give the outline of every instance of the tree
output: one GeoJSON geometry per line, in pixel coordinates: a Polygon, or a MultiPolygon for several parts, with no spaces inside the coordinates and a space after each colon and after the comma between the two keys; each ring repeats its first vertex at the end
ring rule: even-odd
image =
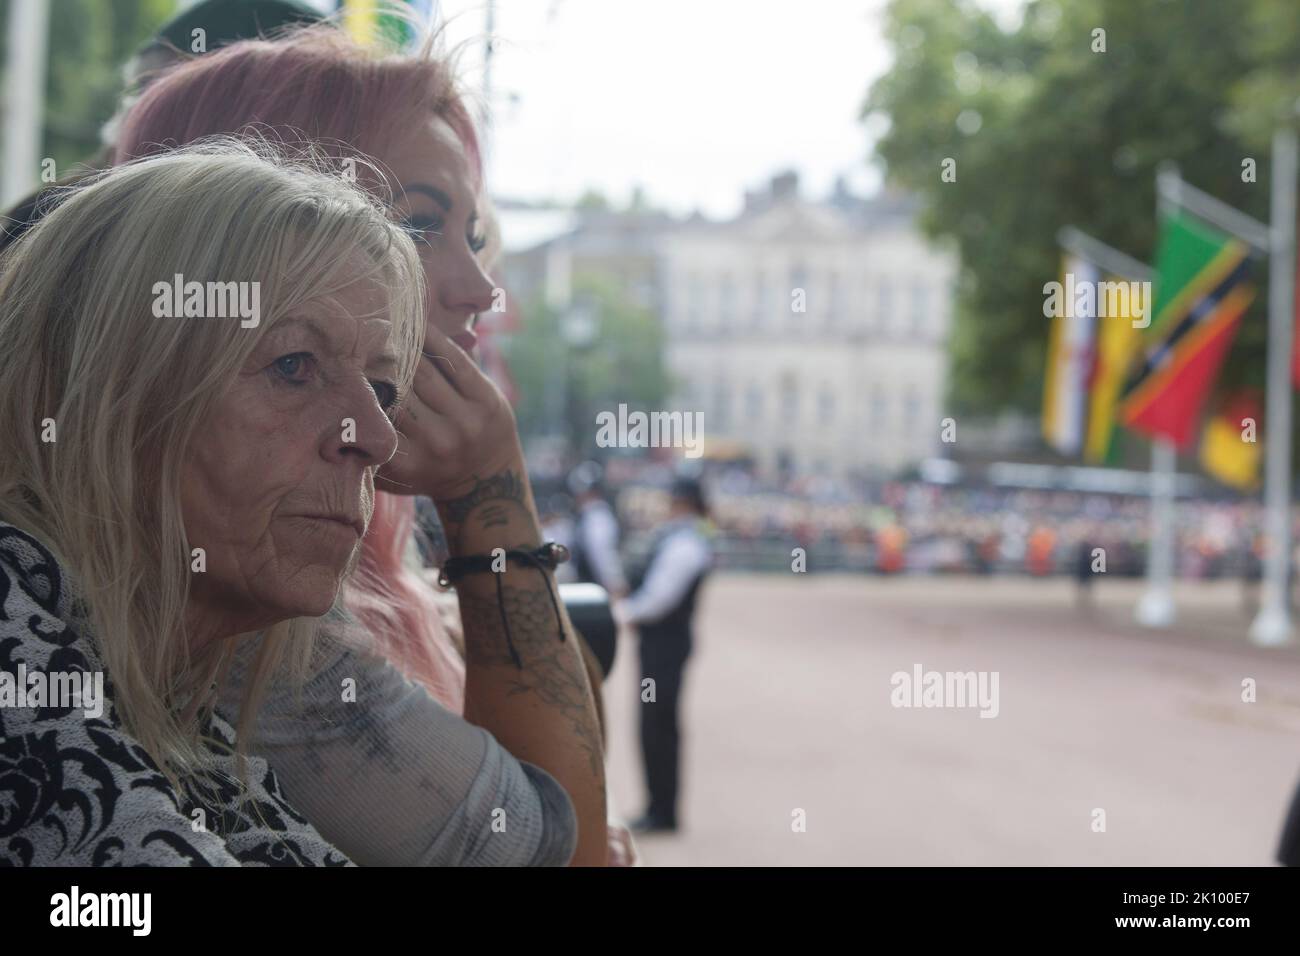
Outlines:
{"type": "Polygon", "coordinates": [[[602,192],[591,187],[585,191],[575,204],[575,208],[581,211],[607,211],[610,207],[608,199],[602,192]]]}
{"type": "MultiPolygon", "coordinates": [[[[49,42],[45,100],[45,139],[43,155],[54,159],[59,176],[75,164],[91,158],[100,148],[100,128],[114,113],[124,85],[123,65],[176,10],[176,0],[134,0],[130,2],[106,2],[102,0],[51,0],[49,42]]],[[[0,24],[8,24],[10,0],[0,0],[0,24]]],[[[0,44],[0,72],[4,64],[4,44],[0,44]]]]}
{"type": "Polygon", "coordinates": [[[668,378],[663,365],[663,330],[654,314],[629,302],[616,283],[607,278],[588,274],[574,277],[574,302],[588,309],[594,321],[593,336],[589,344],[573,345],[566,340],[563,315],[538,303],[525,310],[521,330],[502,344],[520,395],[517,411],[521,435],[526,438],[556,433],[557,425],[575,453],[594,454],[595,416],[599,410],[615,410],[620,402],[641,409],[663,408],[668,392],[668,378]]]}
{"type": "MultiPolygon", "coordinates": [[[[891,181],[918,193],[924,201],[923,229],[957,239],[963,266],[952,339],[952,399],[956,410],[1037,409],[1040,400],[1049,323],[1043,316],[1043,286],[1060,272],[1056,230],[1071,223],[1143,261],[1152,258],[1155,240],[1154,172],[1162,160],[1175,160],[1188,181],[1262,220],[1268,215],[1268,139],[1277,110],[1299,95],[1300,18],[1277,0],[1185,0],[1036,0],[1028,5],[1021,26],[1007,33],[969,0],[894,0],[886,14],[886,34],[897,61],[870,89],[862,114],[889,124],[876,149],[891,181]],[[1242,159],[1256,159],[1257,182],[1242,182],[1242,159]],[[941,178],[943,160],[955,159],[955,182],[941,178]]],[[[1265,296],[1260,296],[1247,316],[1222,379],[1222,385],[1263,382],[1265,296]]]]}

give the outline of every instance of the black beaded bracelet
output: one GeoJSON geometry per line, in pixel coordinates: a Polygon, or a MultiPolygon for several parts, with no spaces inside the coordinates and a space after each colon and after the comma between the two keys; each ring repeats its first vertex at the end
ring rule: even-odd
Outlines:
{"type": "Polygon", "coordinates": [[[533,550],[514,549],[508,550],[499,555],[472,555],[452,557],[443,562],[437,582],[444,587],[450,586],[468,574],[491,572],[495,573],[498,604],[507,644],[512,660],[518,668],[522,670],[522,662],[514,646],[504,604],[501,578],[506,571],[494,571],[494,564],[503,558],[507,563],[512,560],[537,569],[543,576],[556,618],[559,637],[562,642],[566,640],[559,604],[545,572],[569,560],[570,554],[567,548],[555,542],[547,542],[533,550]]]}
{"type": "Polygon", "coordinates": [[[503,557],[507,562],[512,560],[532,566],[552,570],[559,564],[567,562],[570,557],[569,549],[555,542],[547,542],[539,547],[530,551],[519,549],[506,550],[502,555],[472,555],[451,557],[444,562],[440,571],[439,584],[445,587],[454,583],[469,573],[493,572],[493,564],[503,557]]]}

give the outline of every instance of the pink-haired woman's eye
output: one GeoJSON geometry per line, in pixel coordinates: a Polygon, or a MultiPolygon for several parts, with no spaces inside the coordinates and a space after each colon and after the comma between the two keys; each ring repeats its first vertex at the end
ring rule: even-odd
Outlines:
{"type": "Polygon", "coordinates": [[[487,236],[481,232],[475,231],[471,231],[467,238],[468,245],[473,254],[478,255],[487,245],[487,236]]]}

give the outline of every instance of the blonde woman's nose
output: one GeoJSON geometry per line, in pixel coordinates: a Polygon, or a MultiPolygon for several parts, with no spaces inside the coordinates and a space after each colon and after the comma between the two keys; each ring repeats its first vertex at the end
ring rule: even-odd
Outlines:
{"type": "Polygon", "coordinates": [[[379,466],[390,460],[397,450],[398,436],[392,421],[380,405],[373,390],[367,386],[363,394],[357,388],[358,396],[343,405],[344,414],[340,418],[337,429],[333,429],[324,439],[323,453],[328,460],[344,461],[356,457],[362,458],[366,466],[379,466]]]}

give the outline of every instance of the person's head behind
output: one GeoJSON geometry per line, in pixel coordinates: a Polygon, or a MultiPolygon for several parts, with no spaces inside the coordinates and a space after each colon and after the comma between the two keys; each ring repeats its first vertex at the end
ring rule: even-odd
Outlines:
{"type": "Polygon", "coordinates": [[[674,480],[670,490],[670,516],[675,518],[689,516],[704,517],[708,516],[708,508],[702,484],[698,479],[691,477],[680,477],[674,480]]]}
{"type": "Polygon", "coordinates": [[[162,71],[189,55],[201,55],[244,39],[272,37],[294,26],[321,23],[325,16],[301,0],[200,0],[179,12],[159,28],[155,36],[148,41],[128,60],[123,69],[125,88],[117,111],[101,130],[104,145],[111,147],[123,116],[138,99],[141,92],[162,71]]]}
{"type": "Polygon", "coordinates": [[[428,37],[420,53],[403,54],[380,45],[365,48],[331,25],[291,30],[271,40],[244,40],[161,73],[122,120],[114,150],[114,162],[156,153],[213,134],[236,134],[251,127],[289,146],[305,142],[330,155],[345,175],[355,172],[358,182],[392,205],[393,215],[415,234],[426,276],[426,320],[470,349],[474,340],[464,334],[476,315],[492,306],[494,287],[484,268],[495,252],[490,211],[482,194],[482,162],[473,121],[455,76],[454,59],[435,53],[435,36],[428,37]],[[371,157],[384,176],[374,177],[357,156],[371,157]]]}
{"type": "Polygon", "coordinates": [[[600,464],[594,461],[585,461],[573,469],[568,476],[567,485],[576,502],[581,506],[590,502],[604,500],[605,494],[603,483],[604,471],[600,464]]]}
{"type": "Polygon", "coordinates": [[[163,765],[181,770],[199,760],[192,717],[178,718],[171,707],[201,698],[230,645],[216,639],[270,626],[260,675],[290,650],[304,654],[314,627],[307,619],[328,611],[351,564],[373,500],[373,472],[397,447],[390,414],[412,379],[422,337],[420,268],[411,240],[366,195],[339,178],[244,143],[218,142],[134,163],[81,184],[5,255],[0,281],[0,518],[35,535],[53,550],[85,605],[95,649],[112,675],[118,706],[128,727],[163,765]],[[230,314],[235,301],[255,305],[254,313],[230,314]]]}

